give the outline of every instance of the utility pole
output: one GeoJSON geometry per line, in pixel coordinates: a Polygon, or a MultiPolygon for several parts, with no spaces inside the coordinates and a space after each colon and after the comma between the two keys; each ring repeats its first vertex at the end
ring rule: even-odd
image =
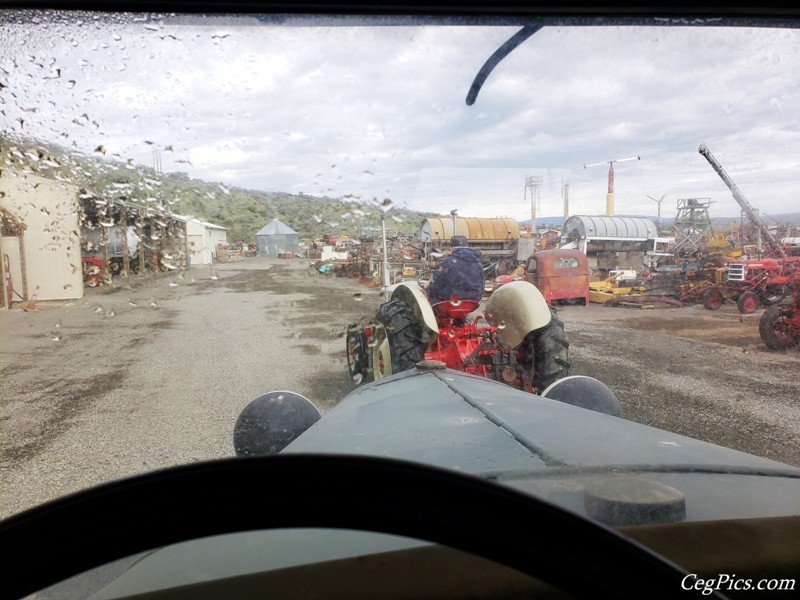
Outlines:
{"type": "Polygon", "coordinates": [[[384,293],[391,284],[388,258],[387,243],[385,219],[385,212],[381,216],[382,237],[383,247],[382,276],[382,286],[384,293]]]}
{"type": "Polygon", "coordinates": [[[566,184],[562,184],[563,209],[564,222],[569,218],[569,183],[564,183],[566,184]]]}
{"type": "Polygon", "coordinates": [[[632,157],[589,164],[584,164],[584,168],[587,168],[604,164],[609,164],[608,179],[608,187],[606,207],[606,216],[614,216],[614,168],[613,166],[615,162],[622,162],[636,160],[641,160],[639,155],[632,157]]]}
{"type": "Polygon", "coordinates": [[[530,191],[531,199],[531,237],[535,236],[536,224],[536,212],[539,201],[539,193],[543,180],[542,176],[526,176],[525,183],[525,193],[524,197],[527,196],[528,191],[530,191]]]}

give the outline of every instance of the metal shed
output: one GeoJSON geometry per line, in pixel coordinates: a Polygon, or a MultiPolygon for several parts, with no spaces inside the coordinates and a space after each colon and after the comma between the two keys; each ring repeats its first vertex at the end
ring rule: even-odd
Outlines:
{"type": "Polygon", "coordinates": [[[258,256],[276,256],[281,252],[288,252],[297,253],[299,250],[299,234],[282,222],[276,218],[255,234],[255,238],[258,256]]]}

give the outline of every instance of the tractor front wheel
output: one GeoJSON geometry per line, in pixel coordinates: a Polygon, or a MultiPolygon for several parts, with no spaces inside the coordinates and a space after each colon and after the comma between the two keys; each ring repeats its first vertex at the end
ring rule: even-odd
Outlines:
{"type": "Polygon", "coordinates": [[[743,293],[738,297],[737,304],[739,312],[743,314],[752,314],[759,308],[760,302],[760,297],[754,292],[748,291],[743,293]]]}
{"type": "Polygon", "coordinates": [[[376,379],[383,375],[400,372],[414,368],[416,364],[424,359],[425,345],[422,335],[422,328],[408,304],[399,300],[393,300],[380,305],[375,318],[383,325],[388,342],[391,365],[390,370],[386,368],[385,362],[388,357],[380,355],[379,359],[383,364],[373,364],[374,375],[376,379]]]}
{"type": "Polygon", "coordinates": [[[356,384],[369,382],[372,378],[372,375],[369,370],[369,359],[366,335],[362,328],[355,324],[351,324],[348,328],[346,336],[346,348],[348,368],[351,379],[356,384]]]}
{"type": "Polygon", "coordinates": [[[716,310],[720,308],[724,302],[724,296],[719,288],[713,288],[706,291],[703,296],[703,306],[708,310],[716,310]]]}
{"type": "Polygon", "coordinates": [[[761,339],[769,348],[779,350],[791,348],[800,345],[800,323],[793,323],[794,310],[785,306],[778,305],[767,308],[760,319],[759,326],[759,331],[761,339]]]}

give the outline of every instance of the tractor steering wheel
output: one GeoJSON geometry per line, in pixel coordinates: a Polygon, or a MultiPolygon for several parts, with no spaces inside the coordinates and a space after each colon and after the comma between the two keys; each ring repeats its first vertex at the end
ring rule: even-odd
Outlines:
{"type": "Polygon", "coordinates": [[[429,269],[430,270],[420,271],[417,278],[417,283],[421,288],[425,289],[432,279],[432,274],[433,276],[434,271],[429,269]]]}
{"type": "Polygon", "coordinates": [[[680,589],[687,572],[621,534],[586,518],[512,488],[448,470],[394,459],[352,456],[291,454],[204,462],[153,472],[100,486],[14,516],[0,523],[0,561],[4,574],[4,597],[20,598],[56,582],[117,559],[183,541],[236,532],[283,528],[325,528],[370,531],[410,537],[445,545],[506,565],[579,597],[672,598],[694,593],[680,589]],[[319,490],[336,490],[325,497],[325,510],[319,510],[319,490]],[[280,493],[262,494],[264,481],[280,493]],[[202,496],[202,507],[195,501],[202,496]]]}

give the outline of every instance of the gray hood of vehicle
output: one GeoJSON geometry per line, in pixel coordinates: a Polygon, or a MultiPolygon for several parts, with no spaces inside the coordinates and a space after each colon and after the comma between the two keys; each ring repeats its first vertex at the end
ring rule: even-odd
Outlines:
{"type": "Polygon", "coordinates": [[[354,391],[317,423],[286,448],[284,452],[354,453],[401,458],[476,473],[573,465],[594,466],[677,465],[749,467],[755,469],[787,469],[786,465],[658,429],[519,391],[492,381],[450,370],[423,373],[416,371],[400,374],[354,391]]]}
{"type": "Polygon", "coordinates": [[[416,370],[396,375],[356,390],[282,451],[285,452],[357,454],[398,458],[448,468],[495,480],[554,501],[578,512],[584,512],[583,488],[601,479],[637,476],[672,486],[686,495],[687,520],[800,514],[800,469],[776,462],[623,419],[522,392],[496,382],[450,370],[424,372],[416,370]]]}

